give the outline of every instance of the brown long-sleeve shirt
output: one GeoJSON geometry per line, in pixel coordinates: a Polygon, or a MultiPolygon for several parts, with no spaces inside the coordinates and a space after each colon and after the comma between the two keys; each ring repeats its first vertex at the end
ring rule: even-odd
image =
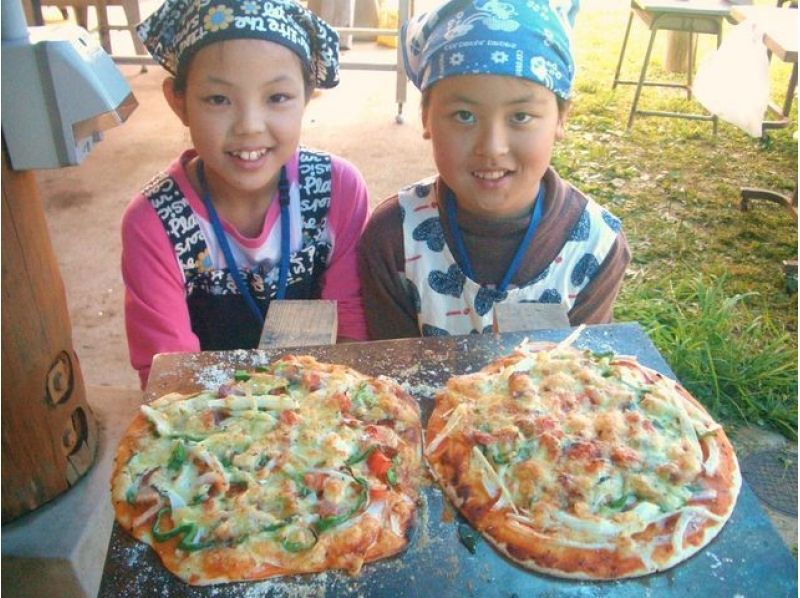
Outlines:
{"type": "MultiPolygon", "coordinates": [[[[359,266],[370,339],[408,338],[420,336],[413,299],[408,293],[404,278],[405,261],[401,211],[396,195],[381,203],[374,211],[359,244],[359,266]]],[[[546,191],[541,222],[512,281],[513,286],[525,286],[552,262],[562,248],[587,202],[586,197],[559,177],[552,168],[544,176],[546,191]]],[[[496,284],[500,282],[516,250],[525,234],[530,218],[529,214],[517,218],[489,220],[462,211],[458,211],[457,220],[478,283],[496,284]]],[[[621,230],[618,237],[593,279],[577,296],[568,315],[571,325],[605,323],[611,321],[613,305],[630,259],[629,247],[621,230]]],[[[446,241],[451,250],[455,245],[443,211],[442,183],[437,181],[438,207],[446,241]]]]}

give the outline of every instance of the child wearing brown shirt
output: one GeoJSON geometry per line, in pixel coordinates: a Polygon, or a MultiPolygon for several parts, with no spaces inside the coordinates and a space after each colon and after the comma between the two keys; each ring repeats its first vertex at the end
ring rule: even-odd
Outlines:
{"type": "Polygon", "coordinates": [[[560,178],[550,165],[553,145],[562,136],[574,71],[569,36],[572,14],[567,3],[551,3],[544,0],[523,4],[452,0],[412,20],[402,33],[406,72],[423,93],[422,117],[425,137],[431,139],[439,175],[405,188],[377,208],[360,242],[359,261],[370,336],[380,338],[484,332],[492,328],[494,306],[499,303],[547,303],[564,312],[571,324],[608,322],[630,255],[619,220],[560,178]]]}

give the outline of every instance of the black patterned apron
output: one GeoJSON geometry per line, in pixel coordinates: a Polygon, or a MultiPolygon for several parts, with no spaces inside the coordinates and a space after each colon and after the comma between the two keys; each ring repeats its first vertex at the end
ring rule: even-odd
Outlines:
{"type": "MultiPolygon", "coordinates": [[[[175,180],[163,173],[144,190],[144,194],[156,211],[174,248],[184,275],[186,296],[193,332],[199,337],[201,350],[223,350],[256,348],[261,335],[260,326],[239,292],[227,267],[219,270],[209,264],[207,244],[196,217],[175,180]]],[[[331,249],[326,232],[331,190],[331,160],[329,155],[301,148],[299,158],[299,202],[302,225],[302,247],[291,253],[285,299],[314,299],[320,296],[320,283],[331,249]]],[[[238,269],[262,313],[266,313],[270,301],[277,293],[279,264],[275,264],[266,272],[243,267],[238,269]]],[[[296,194],[292,194],[292,203],[298,200],[296,194]]]]}

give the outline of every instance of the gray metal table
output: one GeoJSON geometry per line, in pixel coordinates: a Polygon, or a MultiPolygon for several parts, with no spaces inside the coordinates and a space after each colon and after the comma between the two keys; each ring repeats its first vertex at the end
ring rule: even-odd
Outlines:
{"type": "Polygon", "coordinates": [[[717,48],[721,44],[723,21],[730,15],[731,3],[726,0],[632,0],[630,12],[614,78],[612,89],[619,85],[637,85],[627,123],[627,129],[631,129],[636,115],[674,117],[695,120],[712,121],[714,136],[717,132],[718,124],[717,116],[704,113],[676,112],[645,110],[638,109],[642,88],[646,86],[686,89],[687,98],[691,100],[691,90],[696,51],[694,44],[694,34],[710,34],[716,36],[717,48]],[[659,30],[677,31],[689,33],[687,76],[686,84],[662,81],[647,80],[646,76],[656,35],[659,30]],[[620,75],[634,16],[638,16],[651,32],[638,80],[621,80],[620,75]]]}

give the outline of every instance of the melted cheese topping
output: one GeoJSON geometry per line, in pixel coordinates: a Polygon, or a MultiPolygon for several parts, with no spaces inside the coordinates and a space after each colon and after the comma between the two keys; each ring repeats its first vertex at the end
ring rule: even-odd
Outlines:
{"type": "MultiPolygon", "coordinates": [[[[168,394],[140,408],[151,427],[139,440],[130,459],[119,467],[112,484],[112,498],[143,508],[133,527],[148,524],[139,536],[151,543],[180,537],[178,548],[190,553],[222,546],[249,554],[259,562],[287,566],[300,554],[312,565],[325,557],[324,539],[369,516],[394,530],[400,521],[389,521],[392,511],[411,513],[419,458],[419,408],[392,381],[369,378],[349,368],[318,363],[311,358],[289,356],[258,372],[237,372],[237,379],[215,390],[188,395],[168,394]],[[397,503],[411,501],[411,508],[399,509],[397,503]]],[[[370,546],[364,544],[356,570],[370,546]]]]}
{"type": "MultiPolygon", "coordinates": [[[[436,469],[436,450],[447,436],[472,446],[468,473],[458,474],[460,479],[481,480],[487,494],[495,500],[491,509],[507,512],[507,520],[528,526],[540,537],[560,546],[590,548],[610,547],[637,555],[643,549],[629,538],[651,526],[675,516],[674,535],[667,540],[677,554],[681,552],[685,532],[704,520],[719,522],[721,518],[698,503],[716,497],[716,490],[704,486],[704,479],[715,474],[719,465],[718,426],[704,411],[684,398],[676,383],[639,366],[632,359],[577,350],[562,343],[550,350],[538,351],[525,343],[511,356],[477,373],[458,377],[450,381],[444,394],[453,412],[426,452],[436,469]]],[[[645,561],[654,549],[649,544],[640,556],[645,561]]]]}

